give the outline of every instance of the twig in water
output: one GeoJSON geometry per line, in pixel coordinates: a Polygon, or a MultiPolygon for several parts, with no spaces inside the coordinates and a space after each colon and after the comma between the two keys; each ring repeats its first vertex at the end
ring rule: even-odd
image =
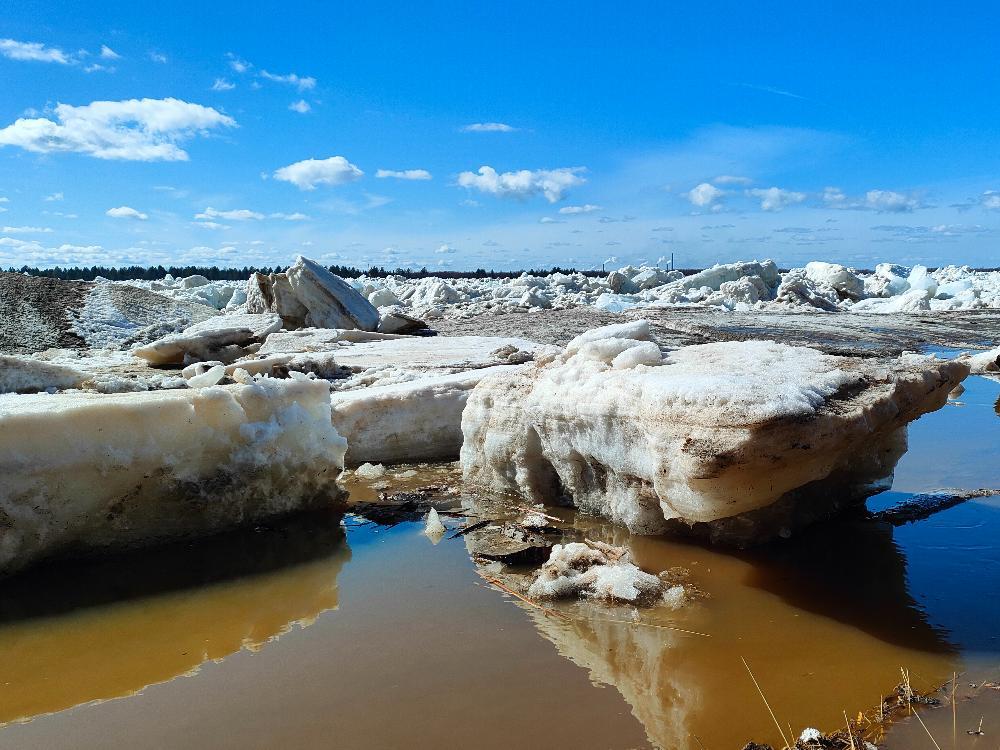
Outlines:
{"type": "Polygon", "coordinates": [[[507,586],[498,580],[487,575],[481,571],[477,571],[479,575],[492,585],[528,604],[540,610],[547,616],[551,615],[563,620],[568,621],[569,619],[565,614],[549,608],[545,607],[536,601],[525,596],[507,586]]]}
{"type": "Polygon", "coordinates": [[[774,723],[779,732],[786,747],[791,747],[792,743],[786,738],[784,731],[781,727],[763,692],[745,659],[742,656],[741,658],[756,688],[769,712],[774,723]]]}
{"type": "Polygon", "coordinates": [[[675,626],[649,623],[619,619],[609,618],[592,618],[596,620],[613,623],[663,629],[694,635],[705,637],[711,637],[711,635],[697,631],[683,629],[675,626]]]}
{"type": "Polygon", "coordinates": [[[563,523],[563,519],[546,514],[534,508],[521,505],[514,505],[515,508],[533,514],[539,515],[548,520],[563,523]]]}
{"type": "Polygon", "coordinates": [[[457,538],[486,526],[492,522],[492,519],[487,519],[467,526],[459,530],[448,537],[449,540],[457,538]]]}

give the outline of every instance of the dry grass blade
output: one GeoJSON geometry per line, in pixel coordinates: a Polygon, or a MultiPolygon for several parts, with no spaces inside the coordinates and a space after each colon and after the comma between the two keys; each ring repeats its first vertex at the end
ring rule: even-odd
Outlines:
{"type": "Polygon", "coordinates": [[[851,724],[846,715],[846,711],[843,711],[843,715],[845,720],[847,731],[848,737],[850,741],[851,750],[857,750],[856,745],[854,739],[854,733],[851,724]]]}
{"type": "Polygon", "coordinates": [[[913,713],[927,734],[934,746],[937,750],[941,750],[941,748],[921,718],[919,712],[915,711],[913,713]]]}
{"type": "Polygon", "coordinates": [[[792,747],[792,743],[788,740],[764,694],[744,657],[741,657],[745,667],[750,675],[753,682],[765,705],[775,725],[779,732],[786,747],[792,747]]]}

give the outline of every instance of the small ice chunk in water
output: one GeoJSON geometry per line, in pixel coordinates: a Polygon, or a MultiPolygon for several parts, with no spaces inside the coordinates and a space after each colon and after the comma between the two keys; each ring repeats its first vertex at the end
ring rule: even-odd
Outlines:
{"type": "Polygon", "coordinates": [[[385,475],[386,471],[385,467],[381,464],[363,463],[355,469],[355,476],[358,478],[372,480],[381,478],[385,475]]]}
{"type": "Polygon", "coordinates": [[[424,533],[435,545],[440,542],[444,535],[446,530],[440,519],[436,509],[431,508],[427,515],[424,533]]]}

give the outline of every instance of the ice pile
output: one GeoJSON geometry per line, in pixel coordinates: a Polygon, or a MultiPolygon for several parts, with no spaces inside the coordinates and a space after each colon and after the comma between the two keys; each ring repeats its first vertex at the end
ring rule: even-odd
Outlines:
{"type": "MultiPolygon", "coordinates": [[[[557,544],[552,549],[548,561],[542,565],[527,592],[529,597],[544,599],[583,597],[613,602],[651,602],[662,597],[667,587],[661,579],[641,570],[632,562],[627,549],[596,542],[557,544]]],[[[676,599],[676,591],[669,598],[676,599]]]]}
{"type": "Polygon", "coordinates": [[[240,313],[210,318],[185,329],[181,333],[171,334],[131,350],[134,355],[153,364],[185,364],[195,361],[220,360],[231,361],[248,353],[248,347],[261,344],[267,335],[281,329],[282,319],[274,313],[256,314],[240,313]]]}
{"type": "Polygon", "coordinates": [[[625,266],[602,277],[581,273],[523,274],[514,278],[408,278],[398,275],[341,279],[311,260],[300,258],[286,272],[268,275],[254,274],[248,282],[210,282],[202,276],[127,282],[185,302],[196,302],[227,311],[277,312],[290,328],[306,325],[359,328],[390,333],[414,331],[421,321],[447,316],[469,317],[488,312],[511,313],[590,306],[614,312],[645,306],[706,306],[735,311],[767,310],[850,311],[884,313],[1000,308],[1000,271],[974,271],[967,266],[946,266],[932,271],[921,265],[908,267],[887,263],[878,264],[873,272],[861,272],[839,264],[814,261],[782,273],[771,259],[720,264],[691,275],[649,266],[625,266]],[[330,306],[306,292],[306,288],[336,288],[338,299],[349,300],[346,313],[330,306]],[[306,298],[321,308],[313,312],[306,298]]]}
{"type": "Polygon", "coordinates": [[[570,342],[560,356],[539,357],[528,367],[485,377],[472,392],[462,417],[461,463],[467,481],[495,492],[520,494],[534,503],[565,497],[584,510],[603,515],[637,533],[692,532],[722,542],[742,544],[780,534],[833,513],[845,504],[861,500],[884,486],[905,446],[905,424],[943,406],[949,392],[970,373],[966,361],[909,355],[888,362],[826,355],[812,349],[764,341],[730,342],[689,346],[661,355],[645,320],[592,330],[570,342]]]}
{"type": "Polygon", "coordinates": [[[335,480],[342,469],[346,443],[331,424],[329,386],[323,381],[263,379],[248,385],[113,395],[81,394],[0,396],[0,572],[9,572],[43,557],[104,548],[121,548],[188,534],[201,534],[305,508],[327,506],[341,495],[335,480]]]}

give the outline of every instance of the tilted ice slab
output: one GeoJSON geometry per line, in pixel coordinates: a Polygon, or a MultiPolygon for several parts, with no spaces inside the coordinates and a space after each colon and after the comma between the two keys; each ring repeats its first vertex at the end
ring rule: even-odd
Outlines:
{"type": "Polygon", "coordinates": [[[9,572],[47,556],[92,549],[134,546],[180,535],[205,533],[303,508],[325,506],[340,495],[335,480],[342,468],[346,442],[331,425],[329,388],[326,382],[264,379],[251,385],[113,395],[73,394],[0,397],[0,572],[9,572]]]}
{"type": "Polygon", "coordinates": [[[889,362],[836,357],[805,348],[764,341],[715,343],[681,348],[661,358],[643,321],[591,331],[570,343],[563,354],[516,371],[485,377],[470,396],[463,416],[462,466],[467,481],[494,491],[519,494],[536,503],[569,497],[578,507],[607,517],[638,533],[657,533],[682,527],[721,541],[745,542],[771,536],[832,513],[838,506],[861,499],[884,485],[905,446],[905,424],[944,405],[949,391],[969,374],[969,364],[911,355],[889,362]]]}
{"type": "Polygon", "coordinates": [[[288,282],[295,297],[308,312],[305,317],[305,325],[324,328],[355,328],[374,332],[379,322],[379,312],[371,303],[349,284],[319,264],[302,256],[298,256],[295,262],[286,272],[288,282]]]}
{"type": "Polygon", "coordinates": [[[182,364],[187,359],[198,361],[234,359],[242,353],[242,347],[255,342],[260,343],[267,335],[281,329],[282,319],[275,313],[252,314],[244,313],[213,317],[189,327],[180,333],[169,335],[132,350],[133,355],[154,364],[182,364]]]}

